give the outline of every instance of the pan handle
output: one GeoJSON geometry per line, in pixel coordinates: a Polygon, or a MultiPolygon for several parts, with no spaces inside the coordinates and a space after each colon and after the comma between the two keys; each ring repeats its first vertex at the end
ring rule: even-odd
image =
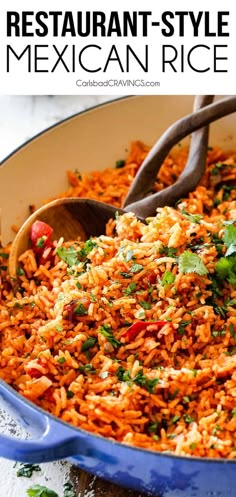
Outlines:
{"type": "Polygon", "coordinates": [[[17,421],[28,431],[34,434],[37,438],[33,440],[24,440],[1,434],[0,435],[0,456],[16,461],[34,463],[48,462],[66,458],[73,456],[86,455],[91,457],[92,451],[87,441],[88,435],[82,432],[76,432],[74,428],[69,426],[38,408],[33,404],[22,397],[10,387],[0,380],[0,403],[2,407],[12,414],[17,421]]]}

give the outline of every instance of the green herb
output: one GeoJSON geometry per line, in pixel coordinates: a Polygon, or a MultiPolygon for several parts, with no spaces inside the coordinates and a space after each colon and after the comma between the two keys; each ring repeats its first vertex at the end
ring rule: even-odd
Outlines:
{"type": "Polygon", "coordinates": [[[190,369],[192,372],[194,377],[198,376],[197,375],[197,370],[193,368],[190,368],[190,369]]]}
{"type": "Polygon", "coordinates": [[[174,400],[178,394],[179,393],[179,389],[176,389],[173,393],[169,394],[168,398],[171,400],[174,400]]]}
{"type": "Polygon", "coordinates": [[[121,366],[117,370],[116,374],[117,378],[121,381],[127,382],[130,386],[134,383],[146,389],[151,393],[154,393],[155,388],[158,383],[160,382],[160,378],[155,378],[151,380],[146,377],[143,373],[143,371],[141,368],[133,379],[130,377],[130,373],[121,366]]]}
{"type": "Polygon", "coordinates": [[[227,167],[227,165],[223,163],[216,163],[214,166],[214,167],[211,172],[211,175],[218,175],[220,171],[221,170],[222,170],[227,167]]]}
{"type": "Polygon", "coordinates": [[[133,264],[131,268],[130,267],[130,272],[132,273],[136,273],[141,271],[143,269],[143,265],[139,264],[133,264]]]}
{"type": "Polygon", "coordinates": [[[41,469],[39,465],[28,463],[21,463],[19,468],[16,473],[17,477],[23,477],[30,478],[35,470],[36,473],[37,472],[41,471],[41,469]]]}
{"type": "Polygon", "coordinates": [[[83,365],[79,366],[78,371],[82,373],[91,374],[92,374],[96,373],[96,369],[91,365],[93,364],[85,364],[87,365],[83,365]]]}
{"type": "Polygon", "coordinates": [[[189,403],[190,402],[190,398],[188,396],[184,396],[183,398],[183,402],[185,403],[189,403]]]}
{"type": "Polygon", "coordinates": [[[71,391],[69,389],[67,392],[67,397],[68,399],[73,398],[75,394],[71,391]]]}
{"type": "Polygon", "coordinates": [[[229,347],[227,352],[224,353],[228,356],[232,356],[236,354],[236,346],[232,346],[234,347],[229,347]]]}
{"type": "Polygon", "coordinates": [[[231,413],[232,417],[236,417],[236,407],[232,409],[231,413]]]}
{"type": "Polygon", "coordinates": [[[189,320],[182,320],[179,325],[178,330],[178,334],[182,336],[183,334],[184,336],[186,326],[191,323],[191,319],[189,320]]]}
{"type": "Polygon", "coordinates": [[[185,251],[180,255],[179,260],[179,271],[185,274],[194,272],[200,276],[207,275],[208,271],[201,258],[196,254],[194,254],[189,251],[185,251]]]}
{"type": "Polygon", "coordinates": [[[82,302],[78,301],[77,305],[76,306],[73,311],[74,313],[74,314],[78,315],[83,316],[88,314],[88,310],[85,307],[82,302]]]}
{"type": "Polygon", "coordinates": [[[230,335],[235,341],[236,339],[236,335],[233,323],[230,323],[229,326],[230,335]]]}
{"type": "Polygon", "coordinates": [[[84,342],[83,343],[81,349],[82,352],[84,352],[88,350],[94,346],[97,342],[97,338],[95,337],[91,337],[89,338],[84,342]]]}
{"type": "Polygon", "coordinates": [[[196,420],[189,415],[187,413],[185,416],[184,414],[184,419],[186,423],[190,424],[196,420]]]}
{"type": "Polygon", "coordinates": [[[99,332],[111,343],[114,348],[117,348],[121,346],[121,342],[117,340],[114,336],[112,331],[111,326],[107,325],[108,324],[104,324],[99,328],[99,332]]]}
{"type": "Polygon", "coordinates": [[[18,302],[15,302],[13,306],[13,308],[15,308],[22,309],[23,305],[18,302]]]}
{"type": "Polygon", "coordinates": [[[190,448],[191,450],[195,450],[197,446],[197,443],[194,442],[190,444],[190,448]]]}
{"type": "Polygon", "coordinates": [[[236,287],[236,256],[234,255],[229,256],[231,257],[222,257],[217,263],[215,267],[216,274],[220,280],[227,280],[235,289],[236,287]]]}
{"type": "Polygon", "coordinates": [[[169,271],[165,271],[165,273],[164,274],[161,282],[162,286],[168,285],[172,284],[175,280],[175,275],[169,271]]]}
{"type": "Polygon", "coordinates": [[[54,491],[44,486],[38,485],[33,485],[33,486],[28,489],[27,488],[27,493],[28,497],[59,497],[57,493],[54,491]]]}
{"type": "Polygon", "coordinates": [[[117,160],[115,164],[115,168],[117,169],[122,168],[125,166],[125,160],[117,160]]]}
{"type": "Polygon", "coordinates": [[[71,481],[66,482],[63,486],[63,497],[76,497],[76,493],[74,489],[73,485],[71,481]]]}
{"type": "Polygon", "coordinates": [[[231,191],[236,189],[236,186],[234,185],[224,185],[222,186],[223,192],[223,201],[225,201],[229,200],[231,192],[231,191]]]}
{"type": "Polygon", "coordinates": [[[1,252],[0,255],[0,257],[4,259],[8,259],[9,258],[9,254],[7,253],[1,252]]]}
{"type": "Polygon", "coordinates": [[[218,431],[223,431],[225,430],[218,425],[216,425],[212,430],[212,435],[216,435],[218,431]]]}
{"type": "Polygon", "coordinates": [[[191,223],[199,224],[201,219],[203,218],[203,216],[199,214],[191,214],[186,211],[183,210],[182,213],[191,223]]]}
{"type": "Polygon", "coordinates": [[[131,278],[133,276],[129,273],[125,272],[119,272],[119,274],[123,277],[127,279],[131,278]]]}
{"type": "Polygon", "coordinates": [[[97,299],[92,292],[90,294],[91,302],[94,302],[92,303],[97,302],[97,299]]]}
{"type": "Polygon", "coordinates": [[[76,282],[76,286],[79,290],[83,287],[82,286],[80,282],[76,282]]]}
{"type": "Polygon", "coordinates": [[[73,246],[71,246],[68,248],[62,247],[58,247],[56,250],[56,254],[69,266],[73,266],[78,264],[79,262],[78,256],[77,252],[73,246]]]}
{"type": "Polygon", "coordinates": [[[159,252],[160,254],[164,254],[166,256],[171,257],[175,257],[177,253],[177,249],[172,247],[167,247],[163,245],[160,249],[159,252]]]}
{"type": "Polygon", "coordinates": [[[61,364],[64,364],[62,363],[66,362],[66,358],[65,357],[61,357],[59,358],[58,358],[57,362],[61,364]]]}
{"type": "Polygon", "coordinates": [[[174,439],[176,436],[176,434],[172,433],[170,434],[168,434],[166,435],[167,439],[174,439]]]}
{"type": "Polygon", "coordinates": [[[226,334],[226,330],[224,329],[220,330],[213,330],[211,334],[212,334],[213,337],[224,336],[226,334]]]}
{"type": "Polygon", "coordinates": [[[143,308],[143,309],[147,310],[151,309],[151,303],[149,302],[143,301],[139,301],[139,303],[143,308]]]}
{"type": "Polygon", "coordinates": [[[38,238],[36,243],[36,247],[40,248],[44,247],[45,242],[46,238],[47,237],[43,236],[39,238],[38,238]]]}
{"type": "Polygon", "coordinates": [[[152,433],[156,433],[158,429],[159,423],[157,420],[156,422],[149,424],[147,430],[148,428],[148,431],[152,433]]]}
{"type": "Polygon", "coordinates": [[[227,250],[225,254],[225,257],[227,257],[231,255],[236,252],[236,228],[234,225],[230,225],[226,227],[224,234],[222,238],[227,248],[227,250]]]}
{"type": "Polygon", "coordinates": [[[9,268],[7,266],[3,265],[1,265],[0,268],[1,271],[5,271],[9,268]]]}
{"type": "Polygon", "coordinates": [[[236,304],[236,299],[231,299],[229,300],[228,300],[225,302],[226,306],[235,306],[236,304]]]}
{"type": "Polygon", "coordinates": [[[26,275],[25,274],[25,272],[22,268],[18,267],[16,272],[18,276],[26,275]]]}
{"type": "Polygon", "coordinates": [[[97,247],[97,243],[92,240],[93,239],[88,239],[84,244],[83,248],[79,251],[79,256],[82,258],[86,258],[89,253],[93,250],[93,248],[97,247]]]}
{"type": "Polygon", "coordinates": [[[135,282],[131,282],[128,286],[124,291],[125,295],[127,296],[134,292],[136,289],[136,284],[135,282]]]}
{"type": "Polygon", "coordinates": [[[56,331],[61,332],[63,331],[63,326],[61,325],[57,325],[56,327],[56,331]]]}
{"type": "Polygon", "coordinates": [[[171,420],[171,424],[176,424],[178,420],[179,420],[181,416],[177,415],[173,416],[173,418],[171,420]]]}

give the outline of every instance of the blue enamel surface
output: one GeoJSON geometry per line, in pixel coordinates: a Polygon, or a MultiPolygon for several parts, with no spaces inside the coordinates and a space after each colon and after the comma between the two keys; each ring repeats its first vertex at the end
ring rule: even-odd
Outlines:
{"type": "Polygon", "coordinates": [[[20,440],[0,435],[0,456],[23,462],[45,462],[65,458],[69,458],[72,463],[92,473],[121,485],[141,491],[146,491],[158,497],[236,497],[236,461],[230,460],[208,460],[193,458],[179,457],[142,450],[113,442],[75,428],[46,413],[20,396],[10,387],[0,381],[0,397],[1,405],[13,414],[18,422],[38,438],[31,440],[20,440]]]}

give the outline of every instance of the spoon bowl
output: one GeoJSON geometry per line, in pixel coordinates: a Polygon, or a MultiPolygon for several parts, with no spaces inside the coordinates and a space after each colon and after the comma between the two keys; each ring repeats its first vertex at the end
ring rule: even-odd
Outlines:
{"type": "MultiPolygon", "coordinates": [[[[95,200],[79,198],[62,198],[45,205],[36,211],[28,218],[19,231],[12,245],[9,260],[9,274],[15,278],[18,262],[18,257],[29,247],[30,229],[33,223],[37,219],[45,222],[53,228],[56,240],[62,236],[66,240],[73,240],[79,237],[84,241],[91,236],[98,236],[105,233],[105,226],[109,219],[114,218],[116,212],[121,214],[131,210],[144,222],[146,217],[154,215],[158,206],[172,205],[180,198],[184,197],[197,186],[203,174],[206,155],[207,133],[202,133],[202,142],[197,142],[199,146],[196,151],[196,141],[191,154],[192,161],[188,161],[187,166],[175,184],[157,193],[150,195],[158,171],[163,161],[173,146],[186,136],[208,125],[212,122],[231,113],[236,111],[236,96],[227,98],[198,110],[179,120],[166,131],[150,151],[139,171],[132,185],[125,202],[125,209],[119,209],[115,207],[95,200]]],[[[206,102],[203,98],[200,105],[203,105],[214,97],[206,97],[206,102]]]]}

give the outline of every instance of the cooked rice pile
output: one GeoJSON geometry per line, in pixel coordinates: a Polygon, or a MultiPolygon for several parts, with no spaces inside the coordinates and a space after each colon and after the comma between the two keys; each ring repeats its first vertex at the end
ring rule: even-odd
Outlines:
{"type": "MultiPolygon", "coordinates": [[[[1,353],[1,377],[24,396],[51,413],[74,425],[117,441],[144,448],[184,455],[236,458],[236,226],[236,182],[235,153],[227,154],[216,148],[209,151],[206,172],[200,186],[174,208],[167,207],[158,209],[156,217],[148,219],[148,225],[141,224],[131,212],[108,224],[107,234],[85,242],[64,243],[60,240],[54,250],[53,258],[44,265],[38,265],[33,250],[29,250],[21,256],[19,273],[20,287],[14,296],[5,266],[7,262],[7,249],[2,250],[2,298],[0,307],[1,353]]],[[[134,144],[126,166],[80,179],[70,172],[71,187],[69,194],[93,196],[120,205],[132,179],[148,149],[140,144],[134,144]],[[112,191],[112,176],[117,177],[117,187],[112,191]]],[[[159,174],[155,189],[171,184],[184,167],[187,153],[181,149],[176,155],[168,158],[159,174]]]]}

